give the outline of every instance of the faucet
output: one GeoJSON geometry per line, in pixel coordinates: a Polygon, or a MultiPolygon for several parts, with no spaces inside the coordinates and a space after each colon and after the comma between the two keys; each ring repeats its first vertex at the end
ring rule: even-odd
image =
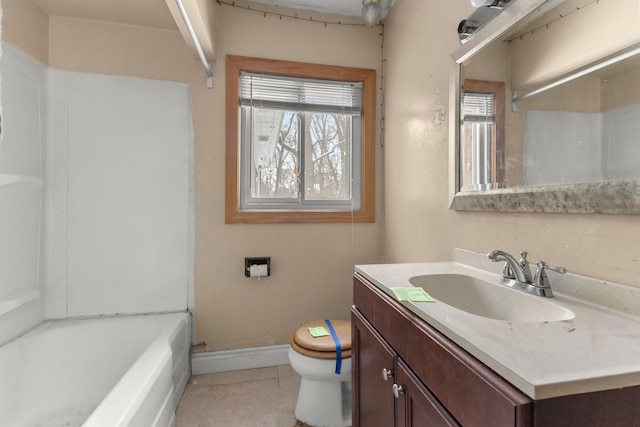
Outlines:
{"type": "Polygon", "coordinates": [[[527,258],[528,253],[525,250],[520,252],[521,257],[519,261],[509,254],[500,250],[494,250],[486,255],[492,262],[505,261],[505,265],[502,272],[503,279],[502,283],[510,287],[539,296],[549,297],[553,297],[553,293],[546,273],[547,269],[562,274],[566,273],[566,269],[547,265],[544,261],[538,261],[535,275],[533,279],[527,258]]]}
{"type": "Polygon", "coordinates": [[[505,265],[502,274],[505,278],[516,280],[516,281],[529,284],[532,283],[532,276],[529,264],[526,258],[528,254],[525,250],[520,252],[521,258],[519,261],[509,254],[500,250],[492,250],[487,256],[492,262],[505,261],[505,265]]]}

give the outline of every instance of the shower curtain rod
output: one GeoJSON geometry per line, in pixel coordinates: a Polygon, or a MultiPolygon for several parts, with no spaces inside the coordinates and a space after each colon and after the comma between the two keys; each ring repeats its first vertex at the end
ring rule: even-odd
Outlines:
{"type": "Polygon", "coordinates": [[[188,17],[181,0],[175,0],[180,13],[187,29],[196,49],[202,63],[204,67],[206,75],[206,83],[208,88],[213,88],[213,70],[211,64],[207,60],[197,36],[191,23],[188,17]]]}
{"type": "Polygon", "coordinates": [[[520,101],[541,93],[558,86],[586,75],[634,56],[640,54],[640,47],[636,47],[631,50],[621,53],[606,60],[577,71],[537,89],[531,91],[518,96],[517,92],[513,92],[512,103],[512,110],[517,111],[516,104],[520,101]]]}

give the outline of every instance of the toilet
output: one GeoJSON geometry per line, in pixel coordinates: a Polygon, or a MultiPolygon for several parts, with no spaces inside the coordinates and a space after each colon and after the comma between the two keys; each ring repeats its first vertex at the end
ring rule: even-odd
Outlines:
{"type": "Polygon", "coordinates": [[[351,394],[351,322],[342,320],[319,320],[304,324],[296,330],[290,342],[289,357],[290,364],[296,373],[302,377],[295,410],[295,416],[297,420],[305,425],[316,427],[347,427],[352,425],[351,394]],[[308,329],[318,327],[324,327],[329,335],[314,338],[308,329]],[[336,358],[336,342],[327,321],[331,324],[340,344],[341,350],[341,358],[336,358]]]}

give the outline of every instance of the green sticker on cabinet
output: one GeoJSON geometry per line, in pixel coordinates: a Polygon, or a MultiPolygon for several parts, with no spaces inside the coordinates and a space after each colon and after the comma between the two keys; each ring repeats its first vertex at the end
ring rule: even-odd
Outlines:
{"type": "Polygon", "coordinates": [[[435,300],[426,292],[422,288],[416,287],[395,287],[391,289],[399,301],[426,302],[434,302],[435,300]]]}

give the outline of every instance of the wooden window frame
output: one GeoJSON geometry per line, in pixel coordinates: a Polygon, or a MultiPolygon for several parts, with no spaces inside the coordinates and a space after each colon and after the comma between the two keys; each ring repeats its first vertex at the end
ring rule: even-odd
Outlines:
{"type": "Polygon", "coordinates": [[[494,107],[495,115],[495,132],[492,136],[491,153],[491,158],[492,170],[491,181],[497,189],[506,188],[506,152],[505,129],[505,82],[500,82],[468,79],[464,81],[462,89],[463,93],[470,93],[493,94],[495,103],[494,107]]]}
{"type": "Polygon", "coordinates": [[[376,70],[287,61],[226,55],[226,102],[225,209],[225,224],[242,223],[266,224],[271,223],[352,223],[375,222],[375,190],[376,108],[376,70]],[[241,72],[263,73],[291,77],[357,82],[363,83],[362,105],[361,174],[360,178],[361,194],[361,207],[356,210],[290,210],[240,209],[240,193],[241,179],[240,158],[241,146],[239,88],[241,72]]]}

